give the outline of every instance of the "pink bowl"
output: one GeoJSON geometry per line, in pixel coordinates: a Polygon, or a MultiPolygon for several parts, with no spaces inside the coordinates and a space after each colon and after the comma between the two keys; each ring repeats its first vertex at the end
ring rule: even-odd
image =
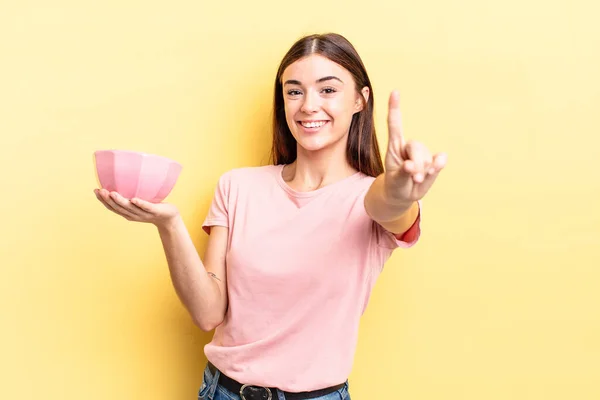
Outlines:
{"type": "Polygon", "coordinates": [[[173,188],[183,167],[178,163],[165,157],[133,151],[119,150],[100,150],[94,152],[96,172],[101,187],[110,191],[115,191],[128,199],[136,197],[154,203],[159,203],[167,197],[173,188]]]}

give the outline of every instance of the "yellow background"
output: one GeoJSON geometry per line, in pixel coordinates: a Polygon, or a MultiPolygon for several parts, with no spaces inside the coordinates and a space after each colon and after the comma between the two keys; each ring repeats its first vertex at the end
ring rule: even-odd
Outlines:
{"type": "Polygon", "coordinates": [[[148,225],[131,223],[106,211],[91,192],[96,186],[92,151],[108,148],[140,150],[172,157],[185,165],[177,185],[167,201],[177,204],[200,252],[207,240],[200,228],[219,174],[235,167],[264,164],[268,159],[273,78],[282,55],[301,34],[332,31],[346,35],[358,49],[373,80],[380,144],[386,145],[386,101],[392,88],[401,90],[405,135],[449,154],[449,165],[424,201],[423,236],[417,248],[395,253],[380,280],[362,324],[356,360],[350,383],[353,400],[390,399],[431,400],[600,399],[600,175],[600,30],[597,1],[403,1],[369,2],[326,1],[288,2],[119,1],[89,2],[59,0],[1,2],[0,11],[0,168],[1,211],[0,228],[0,399],[195,399],[204,363],[203,346],[212,337],[195,328],[174,294],[156,229],[148,225]]]}

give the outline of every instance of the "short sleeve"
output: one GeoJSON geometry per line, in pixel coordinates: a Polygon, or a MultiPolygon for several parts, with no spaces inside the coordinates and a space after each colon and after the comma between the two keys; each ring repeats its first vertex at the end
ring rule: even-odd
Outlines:
{"type": "Polygon", "coordinates": [[[202,225],[202,229],[208,234],[210,234],[210,226],[218,226],[229,227],[229,214],[228,210],[230,187],[231,189],[230,174],[224,174],[219,178],[217,186],[215,189],[213,198],[206,217],[202,225]]]}
{"type": "Polygon", "coordinates": [[[419,211],[416,219],[412,226],[406,231],[400,235],[396,235],[386,229],[378,223],[374,222],[375,226],[378,245],[384,248],[392,250],[396,248],[409,248],[415,245],[418,241],[420,237],[421,231],[420,222],[421,224],[422,205],[420,201],[418,201],[419,211]]]}

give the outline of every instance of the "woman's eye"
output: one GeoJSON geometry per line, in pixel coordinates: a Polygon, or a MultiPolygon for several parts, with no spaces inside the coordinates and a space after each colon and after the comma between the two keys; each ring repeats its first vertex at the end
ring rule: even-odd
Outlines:
{"type": "Polygon", "coordinates": [[[333,88],[323,88],[322,91],[323,92],[326,94],[331,94],[336,92],[337,91],[333,88]]]}
{"type": "Polygon", "coordinates": [[[288,95],[295,96],[299,95],[302,93],[298,90],[292,90],[294,89],[287,91],[288,95]]]}

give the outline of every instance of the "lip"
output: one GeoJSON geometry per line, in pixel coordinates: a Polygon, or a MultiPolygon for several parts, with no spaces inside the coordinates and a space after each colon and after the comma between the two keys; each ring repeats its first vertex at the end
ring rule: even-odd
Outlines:
{"type": "Polygon", "coordinates": [[[305,132],[308,133],[314,133],[319,131],[323,128],[327,126],[330,121],[328,120],[305,120],[301,121],[296,122],[300,129],[305,132]],[[326,122],[322,126],[313,128],[308,128],[303,126],[301,122],[326,122]]]}

